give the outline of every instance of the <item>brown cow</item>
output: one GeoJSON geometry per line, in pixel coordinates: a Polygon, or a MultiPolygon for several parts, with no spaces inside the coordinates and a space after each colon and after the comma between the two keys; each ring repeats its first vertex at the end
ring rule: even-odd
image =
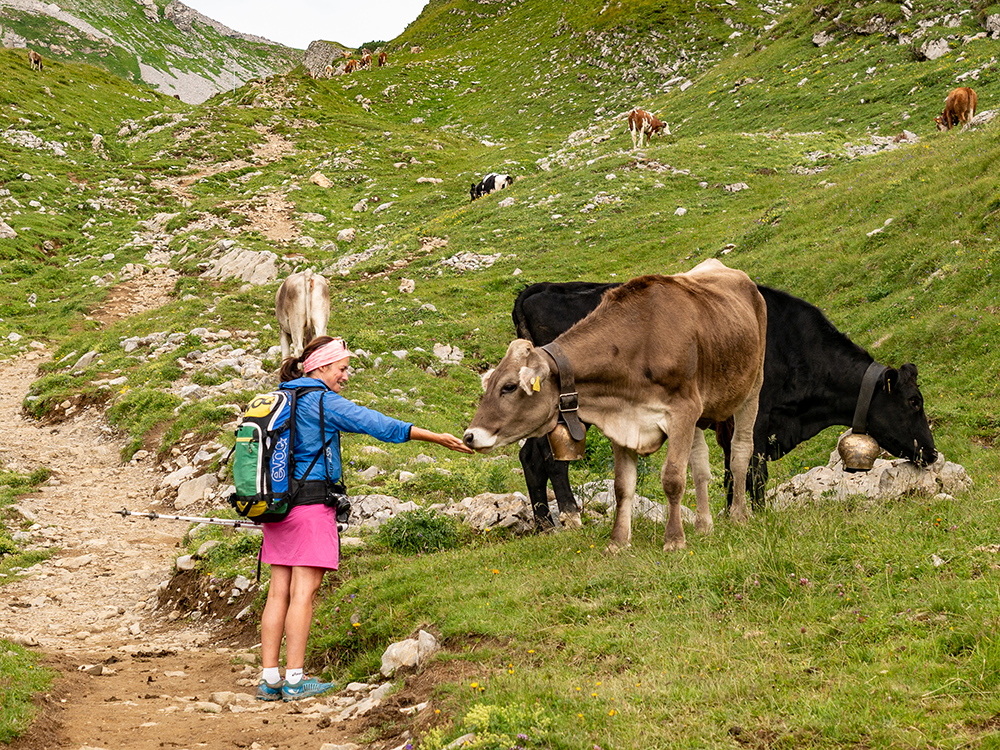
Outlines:
{"type": "Polygon", "coordinates": [[[387,53],[384,51],[380,51],[378,55],[378,66],[383,67],[387,62],[387,53]]]}
{"type": "Polygon", "coordinates": [[[351,51],[347,50],[342,50],[341,55],[343,59],[350,59],[353,53],[351,51]]]}
{"type": "Polygon", "coordinates": [[[329,287],[327,280],[322,276],[308,269],[302,272],[289,275],[280,286],[276,294],[275,303],[283,359],[301,354],[306,343],[318,336],[326,335],[330,310],[329,287]]]}
{"type": "Polygon", "coordinates": [[[684,548],[685,536],[679,510],[689,462],[696,489],[697,513],[696,530],[707,534],[713,526],[707,491],[709,477],[708,452],[702,427],[735,417],[731,464],[735,481],[731,516],[738,521],[746,519],[745,479],[752,449],[758,394],[762,384],[767,318],[765,301],[748,275],[711,258],[688,272],[671,276],[643,276],[607,293],[594,311],[546,347],[535,348],[528,340],[516,339],[486,384],[486,391],[463,440],[467,446],[481,452],[552,432],[560,417],[560,408],[572,428],[575,414],[583,423],[596,425],[610,440],[614,449],[616,514],[608,551],[617,551],[631,544],[631,509],[637,478],[637,455],[649,455],[669,441],[660,479],[669,504],[664,550],[684,548]],[[573,391],[574,380],[578,403],[563,391],[573,391]]]}
{"type": "Polygon", "coordinates": [[[968,87],[959,87],[950,92],[946,99],[945,108],[942,114],[934,119],[939,131],[950,130],[953,125],[965,125],[975,116],[977,105],[977,96],[974,90],[968,87]]]}
{"type": "Polygon", "coordinates": [[[637,147],[636,143],[638,138],[638,148],[642,148],[644,144],[644,138],[647,144],[652,135],[665,130],[665,134],[670,135],[670,130],[666,124],[650,113],[634,107],[628,114],[628,125],[632,138],[634,151],[637,147]]]}
{"type": "Polygon", "coordinates": [[[29,63],[32,70],[42,71],[43,67],[43,60],[41,56],[38,52],[31,50],[28,54],[29,63]]]}
{"type": "Polygon", "coordinates": [[[343,72],[345,74],[349,74],[353,72],[358,69],[358,61],[352,58],[347,60],[344,67],[343,72]]]}

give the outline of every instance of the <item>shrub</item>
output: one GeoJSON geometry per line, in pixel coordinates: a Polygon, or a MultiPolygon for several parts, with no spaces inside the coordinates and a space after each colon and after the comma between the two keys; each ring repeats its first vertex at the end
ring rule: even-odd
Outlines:
{"type": "Polygon", "coordinates": [[[419,509],[414,511],[401,513],[382,524],[372,538],[372,543],[389,551],[404,554],[410,554],[453,549],[459,546],[460,540],[459,522],[455,519],[439,515],[434,511],[419,509]]]}

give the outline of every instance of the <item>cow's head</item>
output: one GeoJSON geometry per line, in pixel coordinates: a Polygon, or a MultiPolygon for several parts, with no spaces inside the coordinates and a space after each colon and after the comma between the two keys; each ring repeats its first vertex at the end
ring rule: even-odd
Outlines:
{"type": "Polygon", "coordinates": [[[946,122],[945,115],[940,115],[934,118],[938,131],[945,131],[949,129],[949,122],[946,122]]]}
{"type": "Polygon", "coordinates": [[[920,465],[928,465],[934,462],[937,456],[930,428],[924,409],[923,398],[917,384],[917,366],[908,363],[902,365],[898,370],[890,368],[884,372],[873,395],[868,414],[868,433],[875,438],[882,448],[893,455],[908,459],[920,465]]]}
{"type": "Polygon", "coordinates": [[[527,437],[537,437],[547,434],[555,427],[558,415],[558,380],[552,377],[551,360],[527,340],[517,339],[511,343],[504,358],[483,382],[485,391],[475,415],[463,438],[465,445],[479,452],[487,452],[527,437]]]}

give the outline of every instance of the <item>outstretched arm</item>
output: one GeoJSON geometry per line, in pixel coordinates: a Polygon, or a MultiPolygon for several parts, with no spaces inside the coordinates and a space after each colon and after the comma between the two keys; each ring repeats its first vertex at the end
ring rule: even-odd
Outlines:
{"type": "Polygon", "coordinates": [[[414,425],[411,427],[409,436],[411,440],[418,440],[433,443],[458,452],[470,454],[475,452],[463,444],[461,439],[448,433],[435,433],[414,425]]]}

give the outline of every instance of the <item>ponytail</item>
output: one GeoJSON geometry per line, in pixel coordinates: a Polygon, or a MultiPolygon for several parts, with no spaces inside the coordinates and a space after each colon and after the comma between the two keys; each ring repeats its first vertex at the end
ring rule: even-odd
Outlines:
{"type": "Polygon", "coordinates": [[[324,335],[312,339],[306,346],[301,354],[297,357],[289,357],[283,360],[279,372],[279,379],[282,383],[290,381],[304,376],[303,364],[308,357],[316,350],[334,340],[333,337],[324,335]]]}

